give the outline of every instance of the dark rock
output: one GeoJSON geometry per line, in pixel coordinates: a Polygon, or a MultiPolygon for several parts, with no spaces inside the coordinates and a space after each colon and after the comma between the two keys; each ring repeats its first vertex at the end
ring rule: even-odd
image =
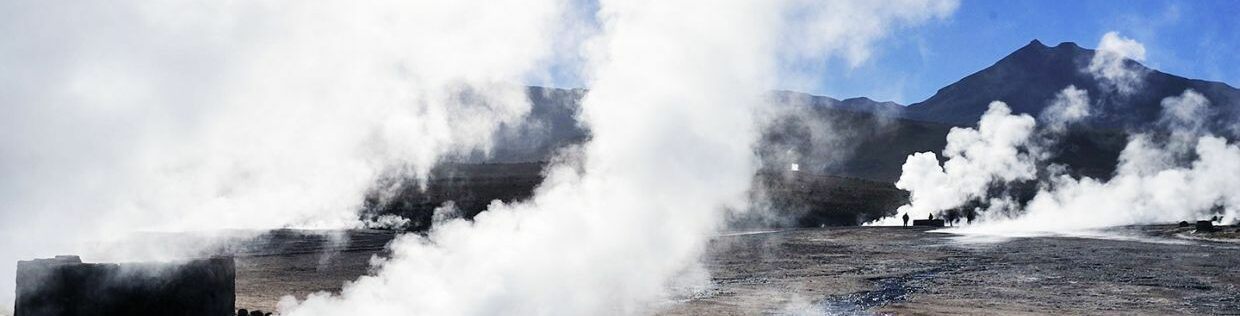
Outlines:
{"type": "Polygon", "coordinates": [[[1182,221],[1178,223],[1179,227],[1187,227],[1192,226],[1186,221],[1182,221]]]}
{"type": "Polygon", "coordinates": [[[242,309],[238,309],[236,313],[237,316],[249,316],[250,314],[248,310],[243,308],[242,309]]]}
{"type": "Polygon", "coordinates": [[[264,316],[264,313],[260,310],[255,310],[250,312],[249,316],[264,316]]]}
{"type": "Polygon", "coordinates": [[[922,219],[913,221],[913,226],[937,227],[944,227],[946,222],[942,219],[922,219]]]}
{"type": "Polygon", "coordinates": [[[235,268],[232,256],[173,263],[134,263],[114,264],[84,263],[76,256],[58,256],[52,259],[39,259],[28,261],[19,261],[17,266],[15,316],[38,316],[49,315],[66,316],[89,315],[192,315],[215,316],[233,314],[235,298],[235,268]]]}
{"type": "Polygon", "coordinates": [[[1216,231],[1215,227],[1213,226],[1212,221],[1208,220],[1201,220],[1197,221],[1195,226],[1196,232],[1201,233],[1208,232],[1212,232],[1216,231]]]}

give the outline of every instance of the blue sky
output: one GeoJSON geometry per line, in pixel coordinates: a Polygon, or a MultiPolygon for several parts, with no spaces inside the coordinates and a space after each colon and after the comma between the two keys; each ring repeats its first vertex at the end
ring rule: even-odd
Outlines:
{"type": "Polygon", "coordinates": [[[963,0],[958,9],[951,17],[910,28],[893,30],[890,36],[878,43],[873,58],[852,70],[843,61],[831,60],[822,76],[822,81],[812,93],[840,98],[862,96],[908,104],[928,98],[938,89],[992,64],[1035,38],[1050,46],[1067,41],[1075,42],[1086,48],[1094,48],[1104,33],[1114,31],[1143,43],[1147,50],[1145,65],[1165,72],[1191,78],[1225,82],[1233,86],[1240,85],[1240,1],[1031,1],[991,1],[963,0]]]}

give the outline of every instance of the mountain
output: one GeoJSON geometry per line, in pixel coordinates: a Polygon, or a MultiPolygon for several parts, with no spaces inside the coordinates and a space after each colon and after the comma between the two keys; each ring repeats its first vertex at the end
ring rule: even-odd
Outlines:
{"type": "Polygon", "coordinates": [[[943,88],[926,100],[909,105],[902,113],[902,117],[958,125],[974,125],[992,100],[1005,101],[1017,113],[1026,113],[1037,117],[1059,91],[1070,85],[1088,91],[1095,111],[1087,123],[1096,128],[1143,129],[1158,120],[1161,100],[1166,97],[1180,95],[1186,89],[1192,89],[1202,94],[1211,101],[1214,114],[1210,119],[1218,129],[1232,122],[1240,121],[1240,90],[1223,83],[1183,78],[1148,68],[1135,61],[1127,60],[1128,66],[1145,74],[1143,86],[1131,95],[1122,95],[1113,91],[1085,70],[1096,53],[1068,41],[1050,48],[1035,40],[992,65],[943,88]]]}
{"type": "MultiPolygon", "coordinates": [[[[1211,101],[1211,128],[1234,137],[1240,120],[1240,91],[1224,83],[1189,79],[1160,72],[1129,60],[1127,65],[1145,73],[1143,87],[1131,95],[1119,95],[1084,70],[1096,52],[1067,42],[1050,48],[1035,40],[992,65],[943,88],[930,98],[908,106],[862,98],[839,99],[789,91],[773,91],[768,98],[768,119],[756,149],[762,165],[754,181],[754,201],[783,212],[784,226],[854,225],[895,212],[894,208],[907,202],[908,194],[894,187],[908,154],[932,151],[940,156],[951,128],[975,125],[992,100],[1004,101],[1016,112],[1038,116],[1059,91],[1070,85],[1089,91],[1093,112],[1088,121],[1067,131],[1051,163],[1066,165],[1070,174],[1106,179],[1112,175],[1120,151],[1126,146],[1128,131],[1155,128],[1163,98],[1182,94],[1185,89],[1194,89],[1211,101]],[[800,172],[788,172],[790,164],[797,164],[800,172]]],[[[411,179],[384,179],[365,201],[363,216],[397,214],[413,220],[413,230],[428,230],[433,209],[450,200],[469,218],[485,209],[491,200],[515,201],[529,198],[542,179],[542,167],[559,149],[588,140],[591,132],[576,120],[585,89],[528,88],[532,109],[520,124],[499,127],[489,153],[478,152],[435,168],[426,187],[411,179]]]]}

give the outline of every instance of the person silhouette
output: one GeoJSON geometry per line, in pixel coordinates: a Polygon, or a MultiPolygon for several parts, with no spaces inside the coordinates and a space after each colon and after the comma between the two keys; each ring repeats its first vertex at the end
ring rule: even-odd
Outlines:
{"type": "Polygon", "coordinates": [[[928,219],[932,221],[934,218],[933,214],[931,214],[933,213],[929,214],[929,218],[928,219]]]}
{"type": "Polygon", "coordinates": [[[903,220],[904,226],[908,226],[908,223],[910,218],[908,214],[909,213],[905,213],[902,218],[903,220]]]}

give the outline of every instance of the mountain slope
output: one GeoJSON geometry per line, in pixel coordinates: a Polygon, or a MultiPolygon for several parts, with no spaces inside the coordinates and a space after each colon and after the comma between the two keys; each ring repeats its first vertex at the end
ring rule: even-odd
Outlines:
{"type": "Polygon", "coordinates": [[[988,67],[941,89],[927,100],[910,105],[904,110],[903,117],[959,125],[974,125],[990,102],[996,100],[1004,101],[1017,113],[1025,113],[1038,116],[1057,92],[1070,85],[1087,90],[1094,105],[1095,113],[1087,123],[1097,128],[1144,129],[1159,118],[1160,102],[1165,97],[1179,95],[1186,89],[1196,90],[1212,102],[1214,114],[1210,119],[1215,128],[1227,128],[1228,123],[1237,121],[1240,104],[1240,91],[1223,83],[1189,79],[1150,69],[1133,61],[1128,61],[1131,66],[1145,73],[1143,87],[1131,95],[1121,95],[1107,88],[1085,70],[1096,52],[1069,42],[1062,43],[1054,47],[1048,47],[1035,40],[988,67]]]}

